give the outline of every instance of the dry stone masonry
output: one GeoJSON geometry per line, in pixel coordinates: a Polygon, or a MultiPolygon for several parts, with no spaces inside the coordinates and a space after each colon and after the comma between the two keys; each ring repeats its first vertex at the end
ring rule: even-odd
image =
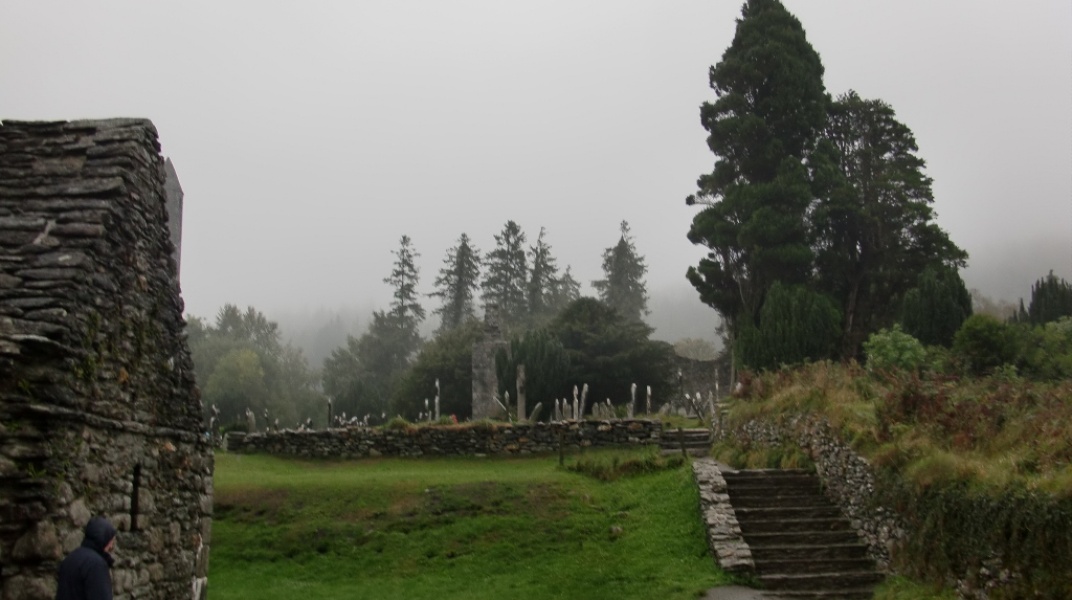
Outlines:
{"type": "Polygon", "coordinates": [[[754,569],[754,561],[749,547],[744,538],[734,509],[729,497],[727,485],[718,463],[712,459],[702,458],[692,462],[694,477],[699,490],[700,510],[707,528],[709,546],[715,559],[721,568],[729,572],[752,573],[754,569]]]}
{"type": "Polygon", "coordinates": [[[557,451],[560,443],[569,448],[658,444],[662,428],[661,422],[652,420],[624,420],[620,421],[578,421],[547,423],[519,423],[515,424],[477,423],[452,426],[427,426],[404,429],[389,429],[356,427],[311,431],[287,431],[251,434],[232,433],[227,436],[227,448],[232,452],[255,453],[316,458],[363,458],[385,456],[415,457],[445,455],[522,455],[557,451]]]}
{"type": "Polygon", "coordinates": [[[826,495],[837,504],[852,522],[857,532],[868,544],[870,557],[875,560],[881,570],[888,572],[892,550],[903,540],[905,533],[904,526],[893,510],[884,506],[881,498],[877,496],[875,474],[870,464],[850,447],[839,439],[826,421],[812,416],[794,416],[781,423],[768,420],[752,420],[726,428],[721,434],[740,443],[773,446],[792,444],[801,448],[810,455],[815,463],[817,473],[823,483],[826,495]]]}
{"type": "Polygon", "coordinates": [[[117,561],[112,573],[116,599],[205,599],[212,507],[213,454],[203,434],[202,413],[187,345],[165,202],[165,170],[154,125],[146,120],[120,120],[31,123],[6,121],[0,127],[0,595],[7,600],[48,600],[54,597],[58,561],[82,541],[81,529],[92,515],[105,515],[119,528],[117,561]]]}

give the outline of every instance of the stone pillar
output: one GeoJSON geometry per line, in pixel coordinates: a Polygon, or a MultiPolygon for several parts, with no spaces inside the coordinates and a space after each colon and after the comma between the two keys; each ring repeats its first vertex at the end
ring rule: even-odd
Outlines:
{"type": "Polygon", "coordinates": [[[482,339],[474,344],[472,357],[473,381],[472,416],[473,420],[504,417],[501,409],[495,399],[495,395],[498,389],[498,382],[495,366],[495,355],[501,348],[509,352],[509,346],[503,337],[498,322],[497,306],[488,304],[485,311],[485,323],[482,339]]]}
{"type": "Polygon", "coordinates": [[[176,277],[178,277],[181,270],[181,246],[183,205],[184,193],[178,180],[177,173],[169,157],[165,161],[165,178],[164,187],[168,219],[168,227],[171,241],[174,247],[172,255],[176,264],[176,277]]]}

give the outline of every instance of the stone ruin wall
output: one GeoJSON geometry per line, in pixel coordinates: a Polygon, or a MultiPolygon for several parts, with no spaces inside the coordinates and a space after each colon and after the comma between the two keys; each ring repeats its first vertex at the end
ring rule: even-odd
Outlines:
{"type": "Polygon", "coordinates": [[[229,433],[226,442],[229,451],[315,458],[366,458],[384,456],[414,457],[448,455],[519,455],[556,452],[560,442],[568,448],[641,445],[658,444],[662,430],[662,422],[655,420],[617,420],[613,421],[575,421],[546,423],[484,424],[413,427],[409,429],[349,428],[308,431],[287,431],[251,434],[229,433]]]}
{"type": "Polygon", "coordinates": [[[5,122],[0,128],[0,592],[6,600],[49,600],[55,596],[55,573],[62,557],[82,542],[81,528],[95,513],[109,517],[119,530],[113,580],[116,599],[205,598],[212,506],[212,452],[203,434],[201,409],[188,349],[164,202],[164,168],[155,128],[147,119],[40,123],[5,122]]]}

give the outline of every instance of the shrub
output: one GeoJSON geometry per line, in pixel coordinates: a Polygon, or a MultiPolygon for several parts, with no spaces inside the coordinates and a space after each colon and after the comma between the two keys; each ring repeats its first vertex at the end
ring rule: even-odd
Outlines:
{"type": "Polygon", "coordinates": [[[617,454],[610,456],[604,454],[580,459],[575,463],[566,467],[570,471],[575,472],[602,481],[614,481],[623,477],[635,476],[680,468],[685,462],[684,456],[676,455],[664,456],[654,452],[648,452],[638,456],[627,456],[623,458],[617,454]]]}
{"type": "Polygon", "coordinates": [[[1004,364],[1013,362],[1017,354],[1015,333],[1012,328],[993,317],[983,314],[970,316],[954,336],[953,351],[960,358],[971,373],[980,375],[985,374],[1004,364]]]}
{"type": "Polygon", "coordinates": [[[868,368],[874,372],[885,372],[898,370],[917,372],[927,359],[927,353],[923,345],[914,337],[902,331],[899,325],[895,325],[891,330],[884,329],[870,336],[864,346],[868,368]]]}
{"type": "Polygon", "coordinates": [[[396,431],[409,431],[417,428],[404,418],[400,416],[396,416],[387,422],[384,426],[384,429],[396,431]]]}
{"type": "Polygon", "coordinates": [[[1017,333],[1017,364],[1025,375],[1036,379],[1047,380],[1056,380],[1072,378],[1072,318],[1065,317],[1041,326],[1032,327],[1025,325],[1013,326],[1013,331],[1017,333]]]}

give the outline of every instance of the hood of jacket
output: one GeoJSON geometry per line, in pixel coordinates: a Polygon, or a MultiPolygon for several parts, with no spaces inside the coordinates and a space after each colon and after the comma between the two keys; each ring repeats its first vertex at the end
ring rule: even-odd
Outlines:
{"type": "Polygon", "coordinates": [[[82,545],[94,550],[104,556],[110,566],[112,563],[112,557],[104,549],[112,539],[116,536],[117,532],[115,528],[109,521],[102,517],[92,517],[83,530],[85,536],[82,545]]]}

